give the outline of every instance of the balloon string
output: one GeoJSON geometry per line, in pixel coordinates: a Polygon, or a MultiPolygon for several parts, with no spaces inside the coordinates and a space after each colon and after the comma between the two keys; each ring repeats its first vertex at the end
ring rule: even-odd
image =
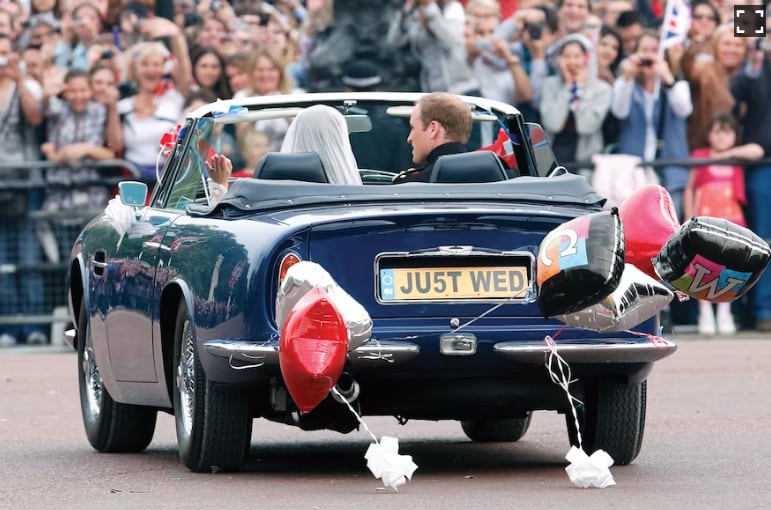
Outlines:
{"type": "Polygon", "coordinates": [[[342,402],[347,406],[350,411],[356,418],[358,422],[362,425],[365,430],[371,437],[376,444],[380,444],[379,443],[375,435],[371,431],[361,417],[343,395],[338,391],[336,386],[334,386],[331,391],[334,394],[338,397],[338,401],[342,402]]]}
{"type": "Polygon", "coordinates": [[[659,336],[653,334],[640,332],[632,330],[626,330],[625,332],[635,335],[639,337],[647,337],[657,350],[668,349],[670,344],[663,338],[659,336]]]}
{"type": "MultiPolygon", "coordinates": [[[[569,385],[577,380],[572,380],[570,365],[558,354],[556,343],[552,337],[547,335],[544,339],[544,343],[549,347],[549,354],[547,355],[546,366],[552,381],[563,389],[566,393],[573,417],[576,430],[579,450],[582,448],[582,439],[577,412],[574,402],[584,405],[581,401],[573,396],[570,392],[569,385]],[[555,364],[557,369],[555,370],[555,364]]],[[[564,327],[555,333],[554,337],[558,336],[565,328],[564,327]]]]}

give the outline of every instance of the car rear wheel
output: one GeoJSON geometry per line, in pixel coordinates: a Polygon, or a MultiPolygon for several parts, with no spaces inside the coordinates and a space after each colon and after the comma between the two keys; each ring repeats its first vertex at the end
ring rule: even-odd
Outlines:
{"type": "Polygon", "coordinates": [[[239,469],[248,456],[251,434],[252,419],[249,414],[248,400],[244,394],[214,383],[207,379],[200,361],[194,333],[186,305],[183,301],[179,307],[176,320],[174,365],[174,409],[177,437],[180,459],[191,471],[198,472],[223,470],[234,471],[239,469]]]}
{"type": "MultiPolygon", "coordinates": [[[[638,384],[628,385],[609,379],[601,379],[587,389],[583,406],[578,409],[584,451],[590,454],[599,449],[606,451],[613,459],[615,464],[629,464],[635,459],[641,450],[646,414],[647,381],[638,384]]],[[[567,413],[566,418],[569,438],[572,445],[579,446],[572,413],[567,413]]]]}
{"type": "Polygon", "coordinates": [[[81,411],[88,442],[99,452],[140,452],[148,446],[154,434],[157,412],[152,408],[115,402],[104,386],[95,356],[85,301],[81,301],[77,332],[79,388],[81,411]]]}
{"type": "Polygon", "coordinates": [[[486,420],[476,420],[462,421],[461,425],[464,432],[473,442],[513,442],[517,441],[523,437],[529,428],[532,416],[532,412],[528,412],[525,418],[521,418],[486,420]]]}

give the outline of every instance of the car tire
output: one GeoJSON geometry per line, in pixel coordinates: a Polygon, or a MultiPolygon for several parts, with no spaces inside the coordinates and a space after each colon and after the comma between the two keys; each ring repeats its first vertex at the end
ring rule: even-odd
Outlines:
{"type": "MultiPolygon", "coordinates": [[[[646,415],[647,381],[638,384],[628,385],[609,379],[601,379],[589,387],[582,406],[577,407],[584,451],[590,454],[599,449],[606,451],[613,459],[615,464],[622,465],[631,463],[641,451],[646,415]]],[[[578,446],[578,439],[575,428],[575,422],[571,412],[565,414],[569,438],[572,445],[578,446]]]]}
{"type": "Polygon", "coordinates": [[[248,456],[251,436],[252,420],[249,414],[248,399],[244,393],[214,383],[207,379],[199,357],[195,336],[186,304],[182,302],[179,307],[176,320],[173,370],[174,386],[173,404],[180,460],[193,472],[238,471],[248,456]]]}
{"type": "Polygon", "coordinates": [[[475,442],[514,442],[520,440],[526,433],[531,423],[532,413],[528,412],[526,417],[522,418],[501,419],[491,420],[477,420],[461,421],[461,425],[464,432],[468,438],[475,442]]]}
{"type": "Polygon", "coordinates": [[[119,403],[113,400],[103,383],[93,350],[93,344],[85,301],[81,301],[77,331],[79,391],[82,416],[87,437],[93,448],[101,452],[139,452],[144,450],[152,440],[156,426],[157,411],[149,407],[119,403]]]}

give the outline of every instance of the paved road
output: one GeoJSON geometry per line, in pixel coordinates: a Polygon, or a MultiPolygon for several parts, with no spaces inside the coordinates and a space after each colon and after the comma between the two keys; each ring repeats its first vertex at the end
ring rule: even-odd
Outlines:
{"type": "Polygon", "coordinates": [[[74,353],[9,350],[0,353],[0,508],[157,509],[198,508],[339,509],[515,508],[525,505],[530,508],[721,509],[768,508],[771,504],[771,441],[771,339],[741,337],[728,340],[700,340],[691,337],[678,340],[680,351],[658,364],[649,380],[648,422],[642,452],[633,465],[611,468],[618,485],[605,489],[574,489],[563,470],[568,446],[562,417],[552,413],[536,413],[529,433],[517,444],[474,445],[467,440],[456,423],[411,422],[402,428],[389,418],[366,419],[375,434],[399,436],[403,453],[412,454],[419,467],[412,482],[397,493],[385,490],[367,471],[363,457],[368,441],[365,433],[306,432],[260,420],[255,423],[251,459],[243,474],[192,474],[177,461],[172,418],[162,414],[154,441],[145,454],[108,455],[95,453],[86,442],[79,413],[74,353]]]}

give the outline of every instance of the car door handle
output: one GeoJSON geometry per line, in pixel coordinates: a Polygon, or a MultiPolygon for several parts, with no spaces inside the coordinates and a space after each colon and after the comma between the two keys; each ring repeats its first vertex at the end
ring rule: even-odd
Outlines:
{"type": "Polygon", "coordinates": [[[100,250],[95,252],[93,261],[94,273],[98,276],[103,276],[104,272],[107,267],[106,256],[106,251],[100,250]]]}

